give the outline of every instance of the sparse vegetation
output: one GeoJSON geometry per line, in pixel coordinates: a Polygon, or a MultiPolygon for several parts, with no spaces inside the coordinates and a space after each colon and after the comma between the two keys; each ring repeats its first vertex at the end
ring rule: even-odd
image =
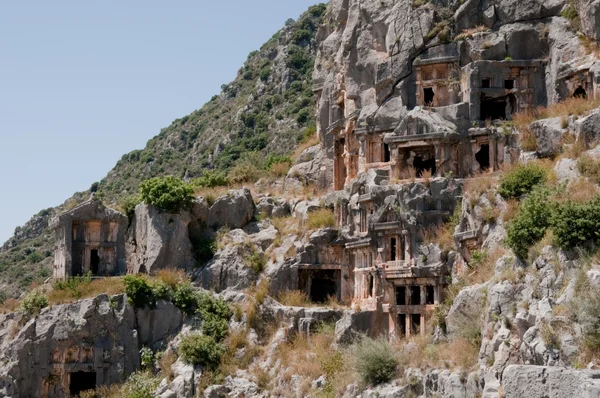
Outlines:
{"type": "Polygon", "coordinates": [[[22,303],[22,310],[28,314],[33,315],[38,315],[42,309],[49,305],[48,298],[43,294],[39,292],[35,291],[26,296],[22,303]]]}
{"type": "Polygon", "coordinates": [[[395,355],[394,351],[388,342],[382,339],[378,340],[374,340],[364,336],[353,348],[353,354],[356,360],[356,369],[363,382],[368,385],[374,385],[387,382],[393,379],[396,375],[398,368],[398,359],[395,355]]]}
{"type": "Polygon", "coordinates": [[[308,219],[306,224],[309,229],[316,229],[330,227],[335,227],[335,217],[333,211],[329,209],[319,209],[308,213],[308,219]]]}

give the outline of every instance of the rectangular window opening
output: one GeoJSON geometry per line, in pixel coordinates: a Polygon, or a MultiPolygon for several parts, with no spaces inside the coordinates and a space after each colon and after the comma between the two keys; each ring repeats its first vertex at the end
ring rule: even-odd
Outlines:
{"type": "Polygon", "coordinates": [[[419,305],[421,304],[420,295],[420,290],[421,292],[420,286],[411,286],[410,289],[410,305],[419,305]]]}
{"type": "Polygon", "coordinates": [[[504,81],[504,85],[505,89],[514,89],[514,80],[510,79],[504,81]]]}
{"type": "Polygon", "coordinates": [[[399,305],[406,305],[406,287],[404,286],[399,286],[397,287],[396,288],[396,304],[399,305]]]}
{"type": "Polygon", "coordinates": [[[491,86],[491,79],[482,79],[481,84],[481,88],[490,88],[491,86]]]}
{"type": "Polygon", "coordinates": [[[435,300],[434,290],[434,286],[426,286],[426,303],[427,305],[431,305],[434,304],[435,300]]]}

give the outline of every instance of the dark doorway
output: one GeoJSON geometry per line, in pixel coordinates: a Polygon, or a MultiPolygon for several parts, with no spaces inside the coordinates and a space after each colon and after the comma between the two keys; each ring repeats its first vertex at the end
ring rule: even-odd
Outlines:
{"type": "Polygon", "coordinates": [[[399,305],[406,305],[406,287],[402,286],[397,286],[396,289],[396,304],[399,305]]]}
{"type": "Polygon", "coordinates": [[[384,144],[384,162],[390,162],[391,160],[391,154],[390,149],[388,144],[384,144]]]}
{"type": "Polygon", "coordinates": [[[321,270],[319,271],[314,271],[312,275],[312,281],[310,291],[310,296],[312,302],[319,303],[324,303],[328,301],[329,297],[337,298],[337,277],[340,271],[332,270],[321,270]]]}
{"type": "Polygon", "coordinates": [[[575,91],[573,95],[573,97],[578,98],[587,99],[587,94],[585,89],[581,86],[579,86],[575,91]]]}
{"type": "Polygon", "coordinates": [[[79,276],[83,274],[82,263],[83,265],[83,257],[84,251],[79,248],[73,248],[72,259],[72,267],[71,272],[72,276],[79,276]]]}
{"type": "Polygon", "coordinates": [[[502,119],[506,119],[506,97],[498,98],[494,98],[482,97],[481,102],[481,120],[485,120],[489,119],[493,120],[502,119]]]}
{"type": "Polygon", "coordinates": [[[98,273],[100,261],[98,250],[94,249],[92,249],[90,255],[90,270],[93,275],[97,275],[98,273]]]}
{"type": "Polygon", "coordinates": [[[426,286],[426,303],[427,305],[431,305],[434,304],[435,300],[434,290],[434,286],[426,286]]]}
{"type": "Polygon", "coordinates": [[[433,176],[436,172],[435,157],[431,157],[427,159],[425,159],[420,155],[414,157],[414,169],[415,167],[417,177],[422,177],[425,171],[430,171],[433,176]]]}
{"type": "Polygon", "coordinates": [[[368,297],[373,297],[374,281],[373,275],[369,274],[368,277],[368,297]]]}
{"type": "Polygon", "coordinates": [[[505,89],[514,89],[514,80],[505,80],[504,85],[505,89]]]}
{"type": "Polygon", "coordinates": [[[395,238],[390,238],[390,261],[396,261],[397,241],[397,239],[395,238]]]}
{"type": "Polygon", "coordinates": [[[400,337],[404,337],[406,334],[406,321],[407,319],[406,314],[399,314],[398,317],[398,336],[400,337]]]}
{"type": "Polygon", "coordinates": [[[435,94],[434,93],[433,88],[424,88],[424,102],[425,106],[432,106],[433,104],[435,94]]]}
{"type": "Polygon", "coordinates": [[[411,314],[411,335],[416,335],[420,333],[421,323],[421,318],[420,314],[411,314]]]}
{"type": "Polygon", "coordinates": [[[420,290],[421,292],[420,286],[411,286],[410,289],[410,296],[411,294],[410,301],[410,305],[420,305],[421,303],[421,297],[420,290]]]}
{"type": "Polygon", "coordinates": [[[81,392],[89,390],[96,390],[96,372],[75,372],[70,374],[70,396],[78,396],[81,392]]]}
{"type": "Polygon", "coordinates": [[[479,164],[481,170],[485,170],[489,169],[490,165],[489,148],[489,144],[484,144],[480,146],[482,147],[481,148],[476,154],[476,160],[479,164]]]}
{"type": "Polygon", "coordinates": [[[491,80],[489,79],[482,79],[481,84],[481,88],[490,88],[491,86],[491,80]]]}

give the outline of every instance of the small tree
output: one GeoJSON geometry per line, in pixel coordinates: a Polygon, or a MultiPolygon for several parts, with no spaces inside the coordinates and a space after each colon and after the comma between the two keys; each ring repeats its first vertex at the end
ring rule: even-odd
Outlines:
{"type": "Polygon", "coordinates": [[[212,337],[198,334],[190,334],[183,337],[178,349],[180,355],[185,362],[194,365],[200,365],[213,370],[219,366],[221,358],[225,351],[224,347],[217,343],[212,337]]]}
{"type": "Polygon", "coordinates": [[[549,190],[546,188],[539,188],[532,193],[523,203],[516,218],[510,222],[507,232],[507,242],[509,247],[514,251],[516,255],[522,258],[526,257],[528,251],[531,246],[543,238],[550,223],[552,213],[549,201],[549,190]]]}
{"type": "Polygon", "coordinates": [[[382,339],[376,340],[367,337],[363,337],[353,348],[353,354],[356,360],[356,369],[363,382],[369,385],[374,385],[387,382],[393,379],[396,374],[398,365],[398,360],[394,353],[395,352],[387,341],[382,339]]]}
{"type": "Polygon", "coordinates": [[[22,302],[22,307],[23,311],[31,315],[38,315],[41,311],[41,310],[49,305],[48,300],[46,296],[39,292],[33,292],[28,295],[22,302]]]}
{"type": "Polygon", "coordinates": [[[501,179],[498,191],[502,197],[506,199],[511,198],[518,198],[525,194],[529,193],[536,186],[544,183],[547,178],[546,172],[539,164],[534,163],[524,165],[520,165],[506,173],[501,179]]]}
{"type": "Polygon", "coordinates": [[[194,198],[193,188],[177,177],[170,176],[158,177],[145,181],[140,184],[140,195],[142,200],[147,204],[155,206],[162,211],[174,213],[182,209],[190,206],[194,198]]]}

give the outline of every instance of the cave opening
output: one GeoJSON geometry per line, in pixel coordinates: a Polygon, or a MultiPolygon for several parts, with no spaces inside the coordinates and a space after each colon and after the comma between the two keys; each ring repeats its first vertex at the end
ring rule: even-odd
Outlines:
{"type": "Polygon", "coordinates": [[[69,388],[71,396],[79,396],[80,392],[96,389],[96,372],[86,372],[80,371],[78,372],[74,372],[69,374],[70,378],[69,388]]]}
{"type": "Polygon", "coordinates": [[[424,102],[425,106],[432,106],[433,104],[435,94],[433,90],[433,88],[424,88],[424,102]]]}
{"type": "Polygon", "coordinates": [[[490,167],[490,161],[489,150],[490,152],[489,144],[483,144],[480,149],[476,154],[476,160],[478,163],[482,171],[488,170],[490,167]]]}
{"type": "Polygon", "coordinates": [[[575,91],[573,95],[573,97],[578,98],[587,99],[587,94],[585,89],[581,86],[579,86],[575,91]]]}

